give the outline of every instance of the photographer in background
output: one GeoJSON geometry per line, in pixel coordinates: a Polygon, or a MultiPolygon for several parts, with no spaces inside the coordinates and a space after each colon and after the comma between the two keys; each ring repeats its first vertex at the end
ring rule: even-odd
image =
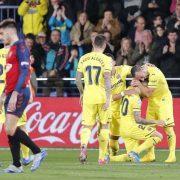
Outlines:
{"type": "Polygon", "coordinates": [[[23,32],[25,35],[29,33],[36,35],[41,32],[45,32],[44,16],[47,14],[48,8],[48,0],[24,0],[20,5],[18,8],[18,14],[23,17],[23,32]]]}

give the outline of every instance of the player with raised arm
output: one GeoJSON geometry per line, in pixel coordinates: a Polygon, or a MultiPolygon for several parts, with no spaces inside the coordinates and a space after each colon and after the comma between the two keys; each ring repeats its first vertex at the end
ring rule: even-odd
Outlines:
{"type": "MultiPolygon", "coordinates": [[[[8,167],[5,171],[7,173],[22,173],[23,171],[20,160],[20,143],[26,145],[33,152],[34,156],[33,163],[31,167],[31,171],[35,171],[40,165],[42,161],[46,155],[46,151],[41,151],[39,147],[29,138],[27,134],[18,127],[17,126],[18,121],[21,117],[29,101],[30,95],[29,85],[30,75],[30,54],[28,49],[25,45],[24,41],[19,40],[17,34],[17,30],[16,23],[12,19],[8,19],[1,22],[0,27],[2,30],[2,37],[4,42],[8,41],[11,47],[6,58],[6,80],[4,94],[5,92],[6,98],[4,104],[6,119],[5,124],[5,128],[9,143],[13,160],[13,164],[8,167]]],[[[1,95],[1,102],[4,97],[5,96],[1,95]]]]}
{"type": "Polygon", "coordinates": [[[81,134],[80,139],[81,137],[81,143],[80,162],[85,163],[87,159],[87,147],[91,134],[91,130],[96,122],[96,116],[98,115],[99,119],[100,129],[98,137],[99,143],[99,164],[102,165],[106,163],[106,156],[109,138],[109,122],[111,117],[109,108],[110,104],[111,88],[111,75],[112,65],[111,58],[103,54],[106,47],[106,41],[104,35],[97,35],[94,40],[93,45],[93,52],[86,54],[82,56],[79,62],[78,67],[76,81],[77,86],[79,90],[82,103],[82,126],[81,134]],[[84,76],[84,88],[81,80],[84,76]]]}
{"type": "MultiPolygon", "coordinates": [[[[135,162],[140,162],[140,159],[139,154],[144,151],[154,146],[159,143],[162,139],[163,138],[161,134],[154,129],[147,125],[155,125],[164,126],[165,122],[162,120],[157,121],[155,120],[147,120],[141,117],[141,99],[139,95],[140,94],[133,94],[131,95],[125,95],[123,98],[121,106],[121,119],[120,123],[121,123],[120,127],[121,137],[122,137],[124,141],[127,154],[116,156],[111,156],[110,159],[112,161],[129,161],[129,158],[135,162]],[[138,142],[143,141],[142,145],[138,142]]],[[[127,90],[131,90],[135,88],[130,86],[129,86],[127,90]]]]}
{"type": "MultiPolygon", "coordinates": [[[[167,135],[168,139],[169,151],[169,155],[165,162],[169,163],[176,162],[175,147],[176,149],[176,137],[173,126],[174,128],[173,106],[172,95],[169,89],[167,82],[163,73],[156,67],[150,67],[143,65],[145,66],[139,67],[141,66],[134,66],[132,69],[132,74],[135,78],[132,83],[133,86],[138,86],[141,91],[143,95],[144,96],[148,98],[147,119],[153,119],[157,120],[161,119],[165,120],[166,124],[167,125],[163,127],[167,135]],[[145,86],[139,81],[143,81],[146,80],[147,78],[148,84],[149,85],[145,86]]],[[[151,148],[147,154],[146,154],[142,160],[143,162],[147,162],[154,161],[155,157],[154,148],[151,148]]]]}

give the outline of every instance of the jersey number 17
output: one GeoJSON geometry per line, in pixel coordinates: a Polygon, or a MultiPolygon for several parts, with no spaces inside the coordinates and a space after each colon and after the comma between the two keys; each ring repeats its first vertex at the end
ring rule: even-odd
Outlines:
{"type": "Polygon", "coordinates": [[[101,67],[99,66],[87,66],[86,69],[86,71],[88,75],[88,79],[89,85],[92,85],[93,83],[94,81],[97,86],[99,83],[99,78],[101,71],[101,67]],[[94,72],[95,72],[95,76],[93,77],[94,72]]]}

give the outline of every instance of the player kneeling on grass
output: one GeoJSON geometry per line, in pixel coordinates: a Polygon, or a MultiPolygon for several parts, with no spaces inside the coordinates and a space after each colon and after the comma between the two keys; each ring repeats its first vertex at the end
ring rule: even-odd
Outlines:
{"type": "MultiPolygon", "coordinates": [[[[140,153],[154,146],[160,142],[163,138],[163,136],[157,131],[153,128],[150,126],[157,126],[155,125],[161,126],[165,126],[165,122],[162,120],[157,121],[155,120],[147,120],[141,117],[141,99],[139,95],[140,94],[133,94],[131,95],[125,95],[122,102],[121,107],[120,114],[121,112],[121,124],[120,128],[121,136],[122,137],[124,141],[127,154],[120,155],[118,156],[114,156],[110,157],[111,162],[112,161],[129,161],[131,160],[135,162],[140,162],[140,156],[139,158],[140,153]],[[143,143],[139,144],[140,141],[143,141],[143,143]]],[[[129,86],[127,89],[133,89],[134,87],[129,86]]]]}

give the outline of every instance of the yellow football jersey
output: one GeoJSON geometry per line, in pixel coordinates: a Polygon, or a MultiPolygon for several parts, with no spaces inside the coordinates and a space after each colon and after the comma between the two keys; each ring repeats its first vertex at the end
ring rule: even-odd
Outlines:
{"type": "MultiPolygon", "coordinates": [[[[123,65],[121,66],[116,66],[115,69],[115,73],[111,78],[111,93],[112,95],[117,94],[118,94],[126,89],[126,78],[128,74],[129,76],[131,70],[131,66],[123,65]]],[[[119,111],[121,100],[116,100],[118,101],[112,101],[111,104],[111,109],[113,112],[118,111],[119,111]]]]}
{"type": "Polygon", "coordinates": [[[147,99],[149,99],[149,102],[155,103],[155,104],[159,102],[159,98],[160,99],[166,96],[169,97],[167,96],[171,97],[171,93],[168,86],[167,82],[163,73],[156,67],[148,67],[149,78],[148,79],[148,87],[153,88],[155,89],[151,96],[147,99]]]}
{"type": "Polygon", "coordinates": [[[130,95],[132,96],[125,95],[123,98],[121,105],[120,113],[121,119],[121,126],[126,127],[127,127],[127,131],[128,129],[131,125],[135,125],[136,123],[134,116],[134,112],[137,111],[141,111],[141,100],[139,95],[130,95]]]}
{"type": "Polygon", "coordinates": [[[5,70],[6,64],[6,57],[9,51],[9,47],[5,47],[5,48],[0,49],[0,82],[1,80],[0,87],[0,93],[1,95],[5,87],[5,82],[6,74],[5,70]]]}
{"type": "Polygon", "coordinates": [[[107,72],[111,72],[112,68],[112,63],[111,58],[101,53],[97,52],[90,52],[92,53],[88,53],[81,57],[81,58],[78,64],[78,69],[76,70],[82,73],[83,73],[84,79],[84,85],[83,99],[83,103],[90,104],[101,104],[106,102],[106,94],[105,90],[104,73],[107,72]]]}

